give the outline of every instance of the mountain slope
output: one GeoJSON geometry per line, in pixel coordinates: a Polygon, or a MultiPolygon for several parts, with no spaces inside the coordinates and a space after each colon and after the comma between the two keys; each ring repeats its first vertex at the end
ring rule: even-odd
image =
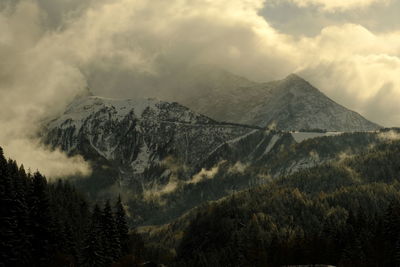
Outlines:
{"type": "Polygon", "coordinates": [[[268,125],[272,123],[276,123],[276,127],[280,129],[290,130],[307,129],[324,129],[330,131],[364,131],[377,130],[379,126],[367,120],[357,113],[347,109],[327,97],[317,89],[297,75],[293,74],[283,80],[270,84],[269,96],[265,97],[263,103],[252,109],[249,116],[241,120],[253,125],[268,125]]]}

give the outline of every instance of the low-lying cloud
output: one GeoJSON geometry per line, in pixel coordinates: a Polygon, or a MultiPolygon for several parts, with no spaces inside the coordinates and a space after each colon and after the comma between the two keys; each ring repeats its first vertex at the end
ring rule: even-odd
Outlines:
{"type": "Polygon", "coordinates": [[[213,179],[218,172],[221,163],[218,164],[210,169],[208,169],[202,168],[201,171],[194,175],[187,183],[188,184],[196,184],[203,181],[210,179],[213,179]]]}
{"type": "Polygon", "coordinates": [[[43,146],[38,140],[24,139],[12,140],[11,142],[7,142],[6,147],[5,155],[13,159],[18,159],[18,163],[22,164],[32,172],[38,170],[47,176],[48,179],[58,178],[70,176],[78,176],[85,177],[91,174],[91,170],[89,164],[80,156],[67,157],[64,153],[57,149],[55,150],[51,150],[43,146]]]}
{"type": "Polygon", "coordinates": [[[249,166],[249,164],[240,162],[241,161],[237,161],[234,165],[230,166],[228,170],[228,173],[236,173],[243,174],[249,166]]]}
{"type": "Polygon", "coordinates": [[[392,130],[388,131],[379,133],[378,136],[381,140],[388,141],[396,141],[400,140],[400,132],[392,130]]]}

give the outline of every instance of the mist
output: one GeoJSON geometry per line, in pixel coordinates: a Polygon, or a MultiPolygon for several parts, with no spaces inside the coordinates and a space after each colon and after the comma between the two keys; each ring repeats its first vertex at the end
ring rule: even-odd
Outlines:
{"type": "MultiPolygon", "coordinates": [[[[58,151],[50,151],[41,145],[35,137],[44,121],[60,113],[76,94],[88,87],[96,94],[112,97],[155,97],[172,100],[183,94],[190,95],[197,89],[190,88],[191,77],[196,77],[196,66],[212,65],[256,81],[267,81],[280,79],[291,73],[298,73],[315,85],[336,101],[385,126],[400,125],[400,106],[398,102],[400,94],[400,31],[372,32],[362,25],[349,23],[327,25],[315,36],[290,35],[275,28],[260,12],[275,1],[251,0],[180,1],[82,0],[22,0],[16,1],[0,0],[0,102],[2,109],[0,116],[0,142],[8,156],[23,160],[30,168],[42,170],[45,174],[58,176],[80,173],[89,173],[89,166],[80,158],[70,158],[58,151]],[[60,156],[65,166],[60,167],[60,156]],[[42,155],[39,161],[36,152],[42,155]]],[[[305,8],[309,6],[319,8],[321,12],[343,12],[361,7],[365,8],[371,5],[379,5],[378,1],[306,1],[294,0],[290,2],[305,8]]],[[[389,1],[384,1],[381,5],[390,5],[389,1]]]]}
{"type": "Polygon", "coordinates": [[[61,112],[66,105],[80,90],[86,86],[86,81],[76,66],[70,64],[61,52],[49,47],[48,39],[52,34],[47,33],[41,25],[42,12],[34,2],[24,1],[13,7],[9,6],[3,9],[0,15],[0,29],[2,33],[0,41],[0,104],[2,108],[0,115],[0,144],[3,148],[6,156],[15,159],[33,171],[38,169],[46,175],[53,178],[69,175],[86,175],[90,173],[90,168],[81,157],[70,158],[58,150],[53,151],[45,147],[39,142],[37,135],[44,119],[48,116],[61,112]]]}

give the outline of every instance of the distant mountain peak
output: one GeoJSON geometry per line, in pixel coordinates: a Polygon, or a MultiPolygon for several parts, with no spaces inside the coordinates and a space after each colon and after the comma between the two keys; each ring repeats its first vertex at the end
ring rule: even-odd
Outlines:
{"type": "Polygon", "coordinates": [[[303,92],[304,93],[314,93],[323,94],[322,92],[307,81],[300,76],[296,74],[289,74],[285,79],[278,81],[279,85],[277,90],[282,90],[289,91],[294,94],[303,92]]]}
{"type": "Polygon", "coordinates": [[[304,82],[309,83],[297,74],[293,73],[291,74],[290,74],[282,81],[298,82],[304,82]]]}
{"type": "Polygon", "coordinates": [[[253,125],[263,127],[272,123],[276,123],[278,129],[285,130],[314,129],[324,129],[332,131],[367,131],[379,129],[380,126],[367,120],[359,114],[348,109],[333,101],[317,88],[298,75],[293,73],[281,80],[265,83],[250,82],[246,84],[237,82],[234,75],[223,75],[225,82],[217,85],[211,81],[203,81],[204,87],[208,90],[198,90],[196,95],[184,100],[183,104],[194,110],[217,120],[253,125]]]}

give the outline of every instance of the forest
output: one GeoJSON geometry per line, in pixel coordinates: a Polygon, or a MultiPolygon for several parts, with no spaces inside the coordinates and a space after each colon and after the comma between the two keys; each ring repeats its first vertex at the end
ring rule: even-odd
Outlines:
{"type": "Polygon", "coordinates": [[[51,183],[38,171],[32,174],[25,171],[23,165],[18,166],[15,160],[6,160],[0,147],[0,266],[125,266],[138,266],[143,260],[140,255],[142,255],[143,243],[140,237],[133,230],[129,231],[125,211],[120,197],[112,203],[108,200],[101,204],[92,204],[68,182],[59,180],[51,183]]]}
{"type": "Polygon", "coordinates": [[[176,247],[170,252],[177,255],[168,263],[172,266],[274,266],[322,264],[338,266],[400,266],[400,141],[378,143],[366,153],[356,155],[340,161],[331,162],[312,168],[300,171],[292,175],[277,179],[268,184],[236,193],[221,200],[205,204],[175,222],[149,233],[147,237],[155,246],[176,247]]]}

